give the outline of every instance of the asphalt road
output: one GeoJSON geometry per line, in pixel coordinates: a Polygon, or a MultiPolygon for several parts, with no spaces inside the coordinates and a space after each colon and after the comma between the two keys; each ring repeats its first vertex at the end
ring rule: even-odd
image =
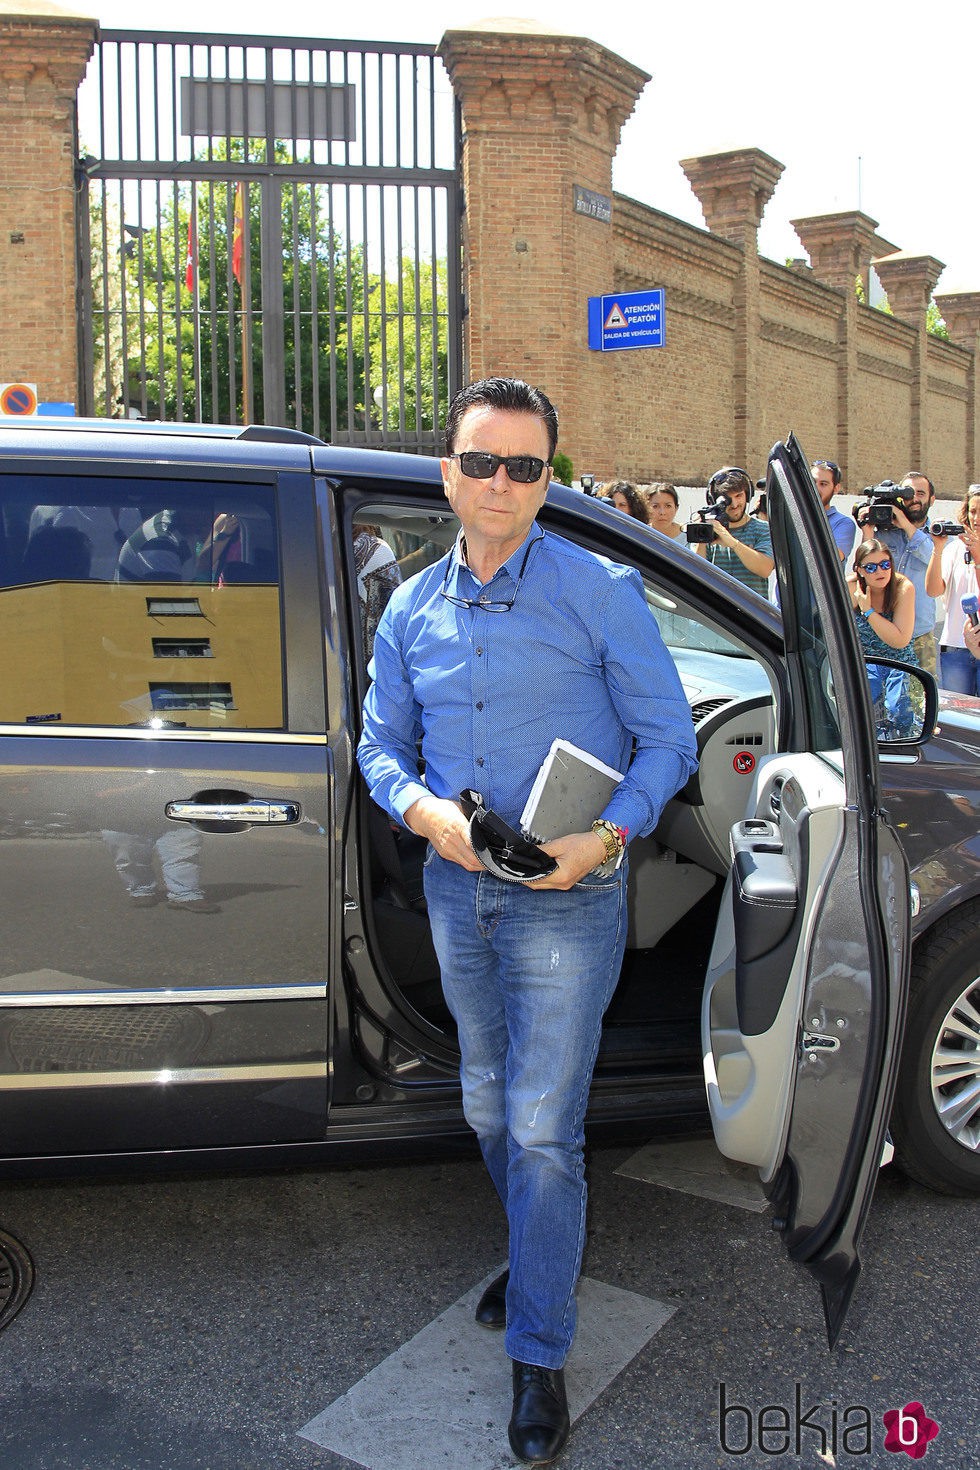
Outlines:
{"type": "MultiPolygon", "coordinates": [[[[506,1255],[503,1221],[478,1161],[248,1175],[0,1184],[0,1225],[30,1248],[37,1270],[36,1290],[0,1338],[0,1465],[3,1470],[341,1470],[353,1461],[298,1432],[499,1265],[506,1255]]],[[[636,1150],[606,1147],[590,1154],[592,1189],[585,1273],[591,1280],[654,1300],[671,1314],[578,1420],[561,1470],[603,1470],[772,1464],[899,1466],[907,1461],[884,1449],[883,1412],[918,1400],[941,1429],[923,1459],[930,1470],[975,1467],[980,1455],[975,1365],[980,1345],[976,1284],[977,1203],[931,1195],[890,1169],[881,1178],[865,1240],[865,1270],[840,1346],[828,1354],[815,1284],[784,1259],[766,1215],[617,1173],[636,1150]],[[730,1409],[722,1439],[718,1401],[722,1383],[730,1409]],[[802,1426],[796,1454],[798,1412],[824,1429],[802,1426]]],[[[443,1447],[419,1440],[417,1470],[444,1465],[470,1470],[450,1438],[443,1447]]],[[[455,1367],[466,1372],[474,1340],[462,1332],[455,1367]]]]}

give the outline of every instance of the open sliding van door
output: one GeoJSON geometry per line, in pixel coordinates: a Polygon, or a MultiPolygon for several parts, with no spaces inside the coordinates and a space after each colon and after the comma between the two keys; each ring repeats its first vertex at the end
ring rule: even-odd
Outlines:
{"type": "Polygon", "coordinates": [[[767,487],[793,707],[779,711],[779,749],[760,764],[746,817],[731,832],[732,861],[712,952],[702,1011],[702,1047],[709,1106],[717,1144],[725,1156],[757,1166],[790,1257],[808,1267],[820,1284],[831,1347],[839,1335],[860,1269],[858,1249],[882,1154],[901,1041],[909,961],[910,893],[906,858],[880,804],[877,754],[868,679],[837,554],[806,460],[793,436],[770,453],[767,487]]]}

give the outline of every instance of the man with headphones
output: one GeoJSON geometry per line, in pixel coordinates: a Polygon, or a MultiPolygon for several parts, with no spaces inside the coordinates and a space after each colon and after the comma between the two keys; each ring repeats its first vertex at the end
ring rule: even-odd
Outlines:
{"type": "Polygon", "coordinates": [[[767,600],[768,596],[768,580],[775,567],[768,524],[749,514],[748,505],[754,484],[744,469],[729,466],[721,469],[712,476],[708,484],[708,500],[714,503],[724,502],[726,507],[724,522],[720,518],[713,521],[714,541],[707,546],[697,542],[693,548],[699,555],[706,555],[711,562],[767,600]]]}

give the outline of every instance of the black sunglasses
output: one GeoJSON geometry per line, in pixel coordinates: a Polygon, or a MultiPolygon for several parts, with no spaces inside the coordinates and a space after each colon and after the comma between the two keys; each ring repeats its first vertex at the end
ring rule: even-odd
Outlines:
{"type": "Polygon", "coordinates": [[[474,451],[452,453],[447,457],[458,461],[462,472],[466,477],[481,480],[491,479],[500,466],[504,465],[508,477],[511,481],[522,484],[533,483],[539,479],[548,461],[544,461],[537,457],[520,455],[504,456],[474,451]]]}
{"type": "Polygon", "coordinates": [[[708,483],[709,487],[729,481],[740,479],[744,480],[746,491],[751,487],[751,481],[747,471],[738,467],[731,467],[724,470],[719,471],[712,475],[708,483]]]}
{"type": "Polygon", "coordinates": [[[558,868],[557,861],[544,852],[533,837],[513,828],[484,804],[482,795],[468,788],[460,793],[458,800],[464,815],[470,822],[470,836],[474,852],[483,866],[496,877],[508,882],[524,883],[552,875],[558,868]]]}

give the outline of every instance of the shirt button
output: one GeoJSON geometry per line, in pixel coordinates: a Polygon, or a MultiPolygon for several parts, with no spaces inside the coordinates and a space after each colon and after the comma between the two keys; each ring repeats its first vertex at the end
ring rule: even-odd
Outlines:
{"type": "Polygon", "coordinates": [[[482,711],[483,707],[483,702],[477,702],[476,707],[477,711],[482,711]]]}
{"type": "Polygon", "coordinates": [[[484,764],[484,758],[477,758],[476,763],[478,766],[482,768],[484,764]]]}
{"type": "Polygon", "coordinates": [[[475,651],[477,656],[482,656],[483,648],[478,646],[475,651]]]}

